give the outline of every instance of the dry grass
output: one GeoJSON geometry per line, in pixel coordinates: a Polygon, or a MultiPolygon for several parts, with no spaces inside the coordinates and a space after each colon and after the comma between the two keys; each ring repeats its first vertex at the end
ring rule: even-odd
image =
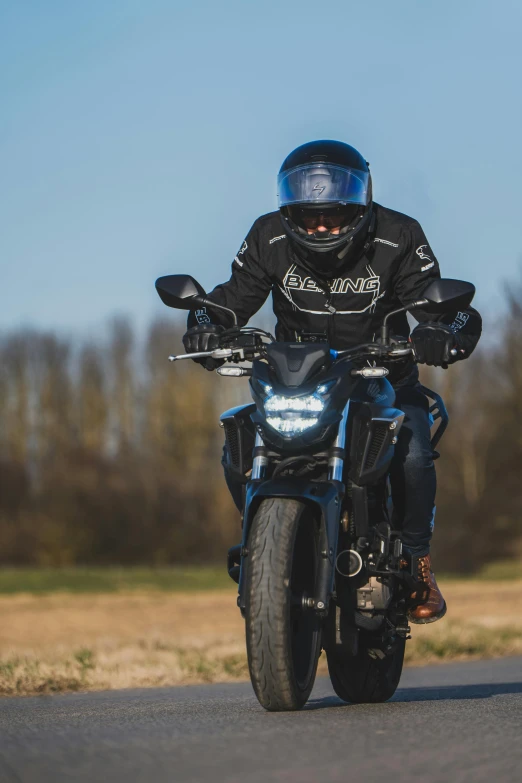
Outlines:
{"type": "MultiPolygon", "coordinates": [[[[41,596],[21,595],[0,597],[0,652],[0,693],[6,695],[155,686],[235,680],[247,677],[243,624],[235,604],[234,589],[190,594],[154,592],[89,595],[54,594],[41,596]]],[[[412,640],[407,646],[407,662],[412,665],[449,660],[488,657],[522,653],[522,582],[447,582],[441,584],[449,605],[448,615],[444,620],[429,626],[414,627],[412,640]]]]}

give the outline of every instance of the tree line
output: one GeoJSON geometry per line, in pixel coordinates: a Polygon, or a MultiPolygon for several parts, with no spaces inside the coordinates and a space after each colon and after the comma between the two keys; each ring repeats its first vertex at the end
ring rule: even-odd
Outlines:
{"type": "MultiPolygon", "coordinates": [[[[239,540],[239,518],[223,481],[220,460],[223,436],[218,424],[219,413],[225,408],[250,399],[244,382],[222,379],[187,361],[171,366],[166,356],[181,347],[181,328],[168,318],[152,322],[143,340],[138,340],[128,319],[118,318],[111,323],[105,339],[78,342],[63,335],[23,329],[0,335],[0,564],[37,566],[133,564],[163,565],[178,563],[223,561],[226,548],[239,540]]],[[[442,372],[423,368],[423,380],[444,396],[452,420],[439,448],[437,513],[434,549],[438,569],[472,571],[489,559],[516,556],[522,552],[522,427],[522,290],[513,286],[507,293],[507,308],[495,339],[480,346],[471,359],[442,372]]]]}

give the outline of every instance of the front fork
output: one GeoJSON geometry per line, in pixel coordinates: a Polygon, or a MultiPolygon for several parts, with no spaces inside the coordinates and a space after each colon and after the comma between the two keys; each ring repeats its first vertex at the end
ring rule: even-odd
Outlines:
{"type": "Polygon", "coordinates": [[[264,478],[268,461],[268,453],[260,433],[256,432],[255,444],[253,454],[253,462],[251,476],[251,481],[260,480],[264,478]]]}
{"type": "Polygon", "coordinates": [[[320,516],[319,539],[319,562],[315,594],[310,604],[317,614],[324,616],[328,613],[329,600],[333,590],[342,499],[344,495],[344,485],[336,480],[316,482],[290,476],[273,479],[251,479],[246,486],[246,498],[243,522],[243,536],[241,545],[229,551],[229,574],[239,578],[238,605],[243,613],[245,608],[245,583],[248,566],[248,541],[251,524],[261,502],[268,498],[296,499],[315,507],[320,516]]]}
{"type": "Polygon", "coordinates": [[[319,541],[320,555],[316,589],[311,606],[321,616],[327,616],[330,597],[334,589],[335,571],[342,501],[345,493],[345,487],[342,481],[344,467],[346,435],[349,411],[348,401],[342,415],[337,436],[330,450],[328,465],[328,480],[320,482],[291,477],[285,477],[266,480],[266,470],[268,463],[268,453],[260,433],[256,434],[251,478],[246,487],[246,495],[243,519],[243,537],[241,545],[232,548],[229,552],[229,575],[239,581],[238,604],[243,613],[245,606],[244,584],[248,562],[248,550],[247,546],[251,523],[261,501],[268,498],[290,498],[304,501],[316,507],[320,515],[319,541]]]}
{"type": "Polygon", "coordinates": [[[342,482],[344,469],[346,437],[348,422],[350,402],[349,399],[343,410],[342,418],[339,427],[338,433],[330,452],[328,478],[334,481],[342,482]]]}

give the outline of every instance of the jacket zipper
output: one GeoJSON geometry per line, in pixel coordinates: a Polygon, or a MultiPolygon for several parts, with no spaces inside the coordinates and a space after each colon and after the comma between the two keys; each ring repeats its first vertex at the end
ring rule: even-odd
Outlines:
{"type": "Polygon", "coordinates": [[[328,293],[325,292],[326,301],[325,305],[329,312],[327,319],[327,336],[329,344],[331,345],[334,334],[334,318],[336,311],[332,304],[333,293],[332,293],[330,285],[328,285],[328,293]]]}

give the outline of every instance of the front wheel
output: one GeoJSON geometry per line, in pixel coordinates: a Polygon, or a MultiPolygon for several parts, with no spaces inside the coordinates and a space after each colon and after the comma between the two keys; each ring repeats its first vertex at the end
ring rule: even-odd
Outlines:
{"type": "Polygon", "coordinates": [[[307,606],[307,599],[314,596],[318,566],[318,529],[310,508],[296,499],[264,499],[253,520],[248,542],[245,613],[247,653],[251,681],[258,700],[265,709],[272,711],[299,710],[306,702],[314,685],[321,642],[320,622],[314,611],[307,606]]]}

